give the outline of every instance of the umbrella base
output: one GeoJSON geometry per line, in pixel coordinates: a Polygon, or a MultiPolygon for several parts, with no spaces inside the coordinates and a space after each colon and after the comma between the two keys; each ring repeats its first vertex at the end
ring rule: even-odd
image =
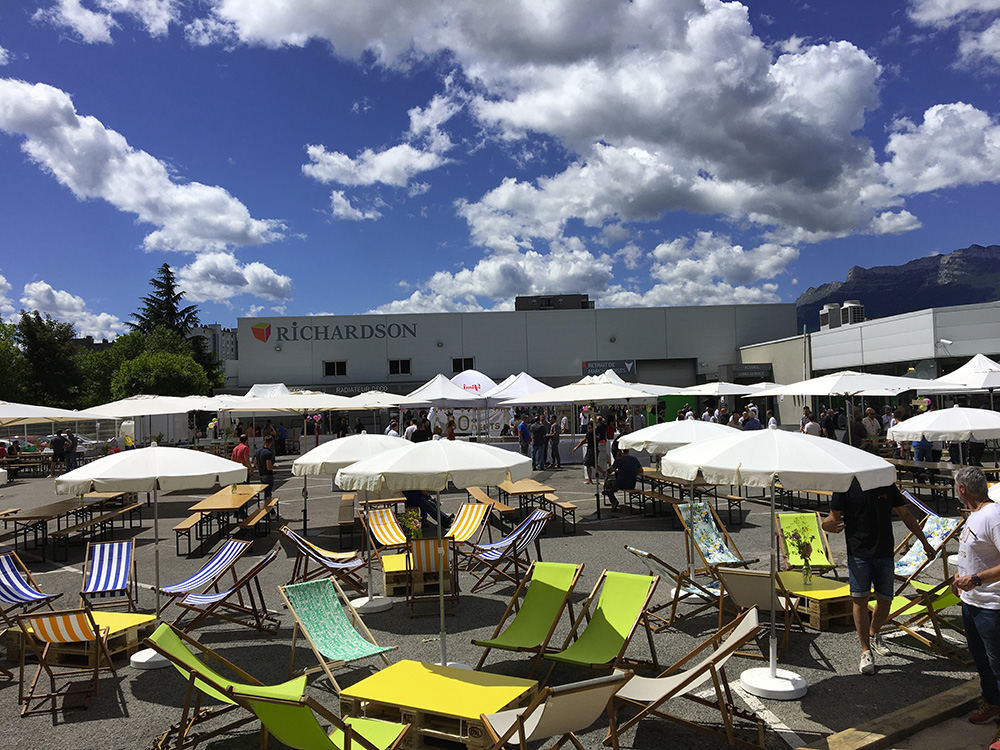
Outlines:
{"type": "Polygon", "coordinates": [[[743,690],[752,695],[773,700],[795,700],[804,696],[807,691],[806,681],[796,673],[782,669],[776,669],[775,677],[771,677],[770,667],[762,667],[745,670],[741,675],[741,686],[743,690]]]}
{"type": "Polygon", "coordinates": [[[130,657],[130,665],[134,668],[146,670],[151,670],[163,668],[170,666],[170,662],[164,657],[152,649],[147,648],[138,651],[130,657]]]}
{"type": "Polygon", "coordinates": [[[360,613],[364,614],[382,612],[391,609],[393,605],[393,601],[387,597],[379,596],[369,597],[365,596],[351,600],[352,606],[360,613]]]}

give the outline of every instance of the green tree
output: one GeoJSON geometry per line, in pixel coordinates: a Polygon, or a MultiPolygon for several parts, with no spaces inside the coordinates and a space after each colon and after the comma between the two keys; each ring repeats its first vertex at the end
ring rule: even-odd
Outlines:
{"type": "Polygon", "coordinates": [[[29,313],[22,310],[20,320],[16,327],[15,340],[28,366],[24,382],[26,398],[30,403],[67,408],[76,406],[81,383],[81,377],[76,358],[76,350],[72,342],[74,330],[71,324],[56,321],[46,314],[44,318],[36,311],[29,313]]]}
{"type": "Polygon", "coordinates": [[[132,315],[136,322],[127,324],[133,329],[149,335],[159,326],[163,326],[177,333],[184,338],[192,328],[199,325],[198,309],[195,305],[180,307],[184,294],[177,287],[175,275],[165,262],[158,270],[157,276],[149,281],[154,291],[141,299],[142,307],[132,315]]]}
{"type": "Polygon", "coordinates": [[[190,395],[207,395],[210,387],[208,379],[203,369],[189,354],[155,353],[143,352],[136,357],[125,362],[118,368],[111,380],[111,394],[114,399],[119,399],[142,393],[146,394],[183,396],[190,395]]]}
{"type": "Polygon", "coordinates": [[[22,402],[26,400],[26,385],[28,374],[27,362],[16,343],[16,325],[0,323],[0,400],[22,402]]]}

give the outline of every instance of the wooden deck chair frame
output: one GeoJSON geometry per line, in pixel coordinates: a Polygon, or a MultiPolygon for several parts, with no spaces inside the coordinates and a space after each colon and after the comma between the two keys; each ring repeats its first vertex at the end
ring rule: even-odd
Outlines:
{"type": "MultiPolygon", "coordinates": [[[[944,632],[946,628],[961,635],[963,643],[965,634],[963,628],[953,624],[942,616],[943,609],[956,604],[961,605],[961,600],[951,590],[950,581],[934,584],[928,584],[913,580],[909,584],[917,594],[910,598],[898,593],[894,596],[886,622],[887,626],[900,629],[919,642],[961,666],[967,666],[973,661],[966,648],[955,643],[950,643],[944,632]],[[934,635],[928,635],[923,629],[929,624],[934,635]]],[[[869,604],[870,610],[875,605],[869,604]]]]}
{"type": "Polygon", "coordinates": [[[138,586],[136,561],[134,551],[134,538],[125,541],[109,542],[88,542],[83,571],[83,585],[81,589],[80,600],[80,606],[88,606],[93,609],[121,606],[121,601],[117,598],[113,601],[99,603],[92,600],[96,598],[119,595],[125,597],[128,611],[135,612],[138,601],[138,586]],[[128,573],[123,587],[108,588],[88,590],[88,585],[92,576],[96,575],[95,571],[99,570],[100,560],[104,559],[102,550],[107,549],[113,546],[128,550],[128,573]],[[95,560],[95,549],[97,556],[95,560]]]}
{"type": "Polygon", "coordinates": [[[108,628],[98,628],[88,607],[74,610],[59,611],[14,616],[21,635],[18,700],[21,716],[54,712],[58,709],[57,700],[73,695],[84,695],[83,706],[62,705],[62,709],[86,708],[98,689],[100,672],[110,670],[117,675],[107,645],[108,628]],[[53,644],[93,642],[96,653],[92,655],[93,665],[83,668],[76,666],[62,668],[50,659],[53,644]],[[29,651],[34,654],[38,662],[29,687],[25,691],[26,671],[26,656],[29,651]],[[79,675],[89,675],[90,679],[83,685],[70,681],[58,689],[56,680],[66,680],[79,675]],[[43,674],[49,678],[49,692],[38,692],[38,683],[43,674]],[[77,636],[92,636],[71,638],[65,637],[71,623],[77,636]],[[48,707],[32,708],[32,702],[51,703],[48,707]],[[42,627],[46,622],[52,622],[52,626],[42,627]],[[67,624],[58,624],[63,619],[67,624]]]}
{"type": "Polygon", "coordinates": [[[515,738],[521,750],[528,750],[529,743],[559,735],[558,740],[548,747],[554,750],[569,742],[578,750],[585,750],[574,732],[589,728],[606,710],[609,718],[609,736],[613,738],[613,747],[618,750],[614,695],[633,675],[629,672],[618,671],[610,675],[555,687],[546,687],[540,690],[526,707],[492,714],[481,714],[481,721],[493,743],[488,750],[502,750],[508,744],[514,744],[515,738]]]}
{"type": "Polygon", "coordinates": [[[157,612],[158,616],[173,603],[191,593],[206,593],[210,591],[219,592],[223,578],[230,574],[235,585],[237,579],[235,566],[239,559],[252,547],[252,541],[235,539],[229,539],[203,566],[191,576],[177,584],[159,588],[161,594],[167,597],[167,601],[161,605],[157,612]]]}
{"type": "MultiPolygon", "coordinates": [[[[211,649],[169,623],[163,623],[145,644],[167,659],[185,678],[186,688],[181,719],[162,733],[152,745],[153,750],[184,750],[255,721],[256,714],[242,712],[235,720],[223,725],[200,731],[201,725],[243,707],[227,697],[226,690],[232,680],[223,685],[219,674],[208,665],[209,659],[236,676],[244,683],[258,687],[265,687],[260,681],[211,649]],[[189,654],[176,654],[156,641],[160,633],[168,633],[178,639],[189,654]],[[203,707],[202,703],[205,696],[222,701],[222,705],[203,707]]],[[[306,676],[301,676],[280,685],[292,692],[304,693],[306,685],[306,676]]]]}
{"type": "Polygon", "coordinates": [[[568,613],[571,627],[574,620],[572,601],[572,593],[584,568],[583,564],[533,562],[518,586],[490,638],[485,640],[473,640],[472,643],[485,649],[474,669],[478,671],[482,668],[491,650],[495,648],[503,650],[535,654],[528,675],[533,675],[544,653],[549,652],[549,644],[564,611],[568,613]],[[532,630],[529,621],[534,618],[534,610],[547,604],[550,610],[557,597],[553,594],[552,601],[535,604],[548,592],[533,589],[538,571],[547,569],[572,572],[568,584],[561,589],[562,596],[554,610],[541,619],[551,621],[546,631],[532,630]],[[527,642],[518,644],[506,643],[500,645],[496,641],[505,630],[504,626],[513,611],[515,615],[509,627],[515,628],[516,635],[522,635],[520,626],[514,623],[529,622],[526,628],[533,637],[527,642]],[[524,594],[524,602],[519,601],[524,594]]]}
{"type": "Polygon", "coordinates": [[[456,552],[465,559],[464,569],[468,569],[472,565],[473,559],[470,551],[466,547],[474,548],[479,544],[484,533],[488,534],[489,541],[492,542],[492,533],[490,521],[493,510],[492,506],[477,502],[467,502],[460,506],[450,527],[443,536],[454,540],[456,552]]]}
{"type": "Polygon", "coordinates": [[[363,595],[367,593],[366,585],[357,572],[365,565],[359,553],[355,551],[340,553],[326,550],[308,541],[285,525],[280,528],[278,533],[292,544],[296,552],[296,557],[290,579],[286,585],[308,581],[323,577],[333,576],[353,590],[363,595]],[[309,570],[310,562],[315,566],[309,570]]]}
{"type": "Polygon", "coordinates": [[[617,745],[615,733],[620,734],[652,715],[674,722],[698,732],[721,738],[730,744],[763,750],[765,746],[764,722],[757,714],[738,707],[734,701],[725,670],[726,660],[739,653],[740,648],[755,637],[760,629],[756,609],[751,609],[715,633],[655,678],[633,678],[632,684],[624,687],[614,698],[617,703],[639,709],[638,713],[624,722],[613,726],[604,741],[605,745],[617,745]],[[665,712],[661,706],[675,698],[683,698],[705,707],[719,709],[724,731],[665,712]],[[741,719],[756,724],[757,743],[750,742],[735,735],[735,719],[741,719]],[[701,697],[699,688],[709,679],[714,687],[715,699],[701,697]],[[712,652],[693,667],[682,669],[684,665],[711,647],[712,652]],[[645,690],[644,700],[635,698],[645,690]]]}
{"type": "MultiPolygon", "coordinates": [[[[940,558],[944,564],[945,577],[948,578],[948,555],[944,552],[948,543],[959,535],[965,522],[965,518],[953,519],[945,519],[934,514],[929,514],[920,521],[922,532],[926,527],[927,523],[933,518],[940,520],[957,520],[956,526],[942,538],[936,549],[938,553],[934,559],[940,558]]],[[[933,561],[924,555],[924,560],[915,570],[904,576],[894,573],[898,584],[895,595],[899,596],[933,561]]],[[[916,541],[912,532],[906,535],[896,547],[894,551],[894,566],[898,562],[897,557],[905,555],[914,544],[922,551],[922,546],[916,541]]]]}
{"type": "Polygon", "coordinates": [[[605,568],[573,623],[570,632],[559,649],[551,653],[544,654],[543,658],[554,661],[545,679],[547,683],[557,663],[564,662],[591,668],[618,668],[623,664],[634,666],[648,667],[649,663],[632,659],[626,661],[625,654],[638,626],[641,622],[646,633],[654,670],[659,668],[653,636],[645,613],[659,580],[659,576],[639,576],[634,574],[610,572],[605,568]],[[605,597],[610,597],[608,590],[614,592],[617,580],[637,580],[648,579],[648,587],[625,636],[621,640],[620,647],[611,659],[598,663],[568,660],[564,653],[572,647],[582,650],[587,647],[579,645],[594,636],[588,636],[588,631],[592,633],[591,626],[600,617],[602,621],[604,617],[605,597]],[[585,625],[582,633],[580,625],[585,625]]]}
{"type": "Polygon", "coordinates": [[[18,614],[26,614],[47,606],[50,611],[55,611],[52,602],[63,594],[45,594],[40,588],[29,570],[14,551],[0,554],[0,615],[0,623],[5,623],[8,627],[14,624],[13,617],[15,610],[20,610],[18,614]]]}
{"type": "MultiPolygon", "coordinates": [[[[737,568],[720,567],[716,569],[722,586],[720,599],[718,628],[723,628],[724,612],[723,604],[728,598],[741,615],[756,606],[759,612],[770,613],[770,573],[766,571],[753,571],[737,568]],[[738,588],[742,584],[745,588],[738,588]]],[[[783,621],[783,636],[778,646],[778,655],[782,654],[788,647],[791,628],[794,623],[804,634],[805,629],[798,612],[801,598],[790,594],[782,583],[780,577],[775,577],[776,595],[776,616],[781,616],[783,621]]],[[[739,652],[738,655],[754,658],[768,658],[763,648],[758,652],[739,652]]]]}
{"type": "Polygon", "coordinates": [[[509,534],[502,539],[487,545],[477,545],[471,554],[475,561],[469,566],[469,572],[478,577],[469,593],[473,593],[487,586],[504,580],[517,584],[522,578],[521,570],[527,570],[531,563],[529,548],[534,544],[536,552],[536,559],[541,560],[540,538],[548,521],[553,517],[551,512],[535,509],[509,534]],[[514,569],[513,575],[508,572],[512,565],[514,569]]]}
{"type": "Polygon", "coordinates": [[[388,507],[362,509],[360,512],[363,522],[363,528],[368,540],[368,549],[379,561],[384,552],[397,553],[403,551],[406,545],[406,535],[400,526],[392,508],[388,507]],[[372,527],[373,519],[376,525],[372,527]],[[379,538],[381,532],[383,537],[379,538]]]}
{"type": "Polygon", "coordinates": [[[727,547],[739,559],[731,562],[715,564],[710,563],[689,526],[685,503],[676,504],[672,506],[680,520],[685,533],[685,548],[688,565],[692,562],[690,557],[692,546],[697,553],[701,560],[703,567],[695,569],[695,573],[707,574],[715,578],[715,570],[719,565],[734,566],[744,566],[756,563],[757,559],[747,559],[742,555],[725,525],[722,522],[715,509],[707,502],[697,501],[696,504],[704,506],[710,514],[727,547]]]}
{"type": "Polygon", "coordinates": [[[785,535],[792,533],[797,529],[790,528],[789,522],[794,521],[793,517],[798,516],[808,518],[810,522],[809,527],[804,529],[820,542],[821,550],[816,550],[814,545],[813,554],[810,559],[812,569],[821,573],[832,569],[835,578],[839,578],[837,565],[831,549],[828,537],[821,524],[821,517],[819,511],[783,511],[775,513],[775,521],[778,532],[780,564],[786,569],[796,569],[802,567],[802,562],[794,563],[792,559],[798,557],[796,552],[790,549],[785,535]]]}
{"type": "MultiPolygon", "coordinates": [[[[277,588],[295,622],[293,631],[289,664],[289,676],[314,674],[321,671],[325,673],[337,693],[342,689],[331,671],[356,660],[332,659],[325,656],[313,639],[308,626],[304,623],[286,592],[287,586],[295,584],[287,584],[277,588]],[[301,632],[319,662],[317,666],[295,671],[294,666],[298,632],[301,632]]],[[[327,579],[334,588],[336,596],[350,623],[361,636],[377,648],[381,648],[359,614],[353,606],[336,578],[331,576],[327,579]]],[[[366,656],[378,656],[387,667],[389,662],[383,651],[366,656]]],[[[394,646],[386,649],[391,651],[398,647],[394,646]]],[[[311,583],[309,580],[298,583],[311,583]]]]}
{"type": "Polygon", "coordinates": [[[259,575],[266,567],[276,559],[281,548],[279,543],[271,551],[239,577],[230,588],[224,591],[202,594],[188,594],[176,604],[182,610],[173,623],[177,627],[189,611],[195,613],[193,619],[183,627],[184,632],[190,632],[209,617],[214,617],[263,632],[276,632],[281,625],[278,617],[267,610],[259,575]]]}
{"type": "Polygon", "coordinates": [[[452,615],[456,614],[459,597],[458,563],[454,540],[446,538],[429,537],[409,540],[407,547],[406,564],[407,583],[406,596],[411,618],[417,616],[438,614],[439,593],[422,593],[426,584],[439,579],[440,553],[443,547],[444,557],[443,561],[444,571],[443,580],[448,582],[448,591],[444,592],[445,614],[452,615]],[[435,604],[434,609],[418,613],[416,608],[429,603],[435,604]]]}
{"type": "MultiPolygon", "coordinates": [[[[653,554],[629,545],[623,545],[626,550],[643,561],[650,573],[659,576],[661,581],[673,581],[674,588],[668,600],[660,604],[650,606],[646,613],[651,631],[657,633],[708,610],[715,610],[719,605],[719,593],[703,585],[689,575],[687,570],[678,570],[653,554]],[[680,615],[677,610],[680,605],[690,605],[695,608],[680,615]],[[669,614],[665,617],[659,613],[669,607],[669,614]]],[[[717,581],[711,585],[719,586],[717,581]]]]}

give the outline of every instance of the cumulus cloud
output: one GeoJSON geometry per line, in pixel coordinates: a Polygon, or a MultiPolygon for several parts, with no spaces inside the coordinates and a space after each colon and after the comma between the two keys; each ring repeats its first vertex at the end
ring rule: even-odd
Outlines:
{"type": "Polygon", "coordinates": [[[11,286],[4,276],[0,273],[0,322],[4,322],[5,318],[8,318],[16,312],[13,304],[13,300],[8,296],[11,286]]]}
{"type": "Polygon", "coordinates": [[[945,28],[965,19],[984,13],[1000,11],[1000,0],[909,0],[908,16],[916,23],[920,25],[945,28]]]}
{"type": "Polygon", "coordinates": [[[85,6],[83,0],[58,0],[48,7],[36,11],[33,18],[73,32],[85,43],[112,43],[112,31],[120,26],[114,16],[126,16],[141,24],[151,36],[162,36],[167,33],[170,24],[178,19],[178,0],[93,0],[85,6]]]}
{"type": "Polygon", "coordinates": [[[885,212],[881,214],[873,219],[872,226],[872,233],[877,235],[890,234],[902,234],[916,229],[923,225],[913,214],[905,210],[895,212],[885,212]]]}
{"type": "Polygon", "coordinates": [[[26,284],[20,301],[23,308],[28,311],[36,310],[57,320],[71,324],[80,336],[92,336],[96,339],[112,339],[125,330],[125,324],[117,317],[107,313],[92,313],[86,309],[86,304],[82,297],[76,296],[66,291],[56,290],[43,280],[26,284]]]}
{"type": "Polygon", "coordinates": [[[292,286],[290,277],[278,273],[263,263],[253,262],[241,265],[232,253],[225,252],[203,253],[192,263],[176,270],[179,286],[191,302],[225,302],[236,295],[249,294],[269,300],[280,300],[290,297],[292,286]]]}
{"type": "Polygon", "coordinates": [[[102,199],[121,211],[135,214],[140,221],[159,227],[144,238],[143,246],[148,250],[204,251],[263,244],[282,237],[283,224],[279,221],[253,219],[244,205],[221,187],[182,181],[172,174],[165,164],[148,153],[131,147],[121,134],[106,127],[94,117],[78,115],[68,94],[52,86],[0,78],[0,130],[25,137],[22,149],[39,167],[49,173],[81,199],[102,199]]]}
{"type": "Polygon", "coordinates": [[[996,20],[984,30],[970,30],[961,32],[960,36],[959,51],[961,62],[966,65],[971,66],[982,64],[997,65],[1000,61],[1000,20],[996,20]]]}
{"type": "Polygon", "coordinates": [[[334,217],[351,221],[376,220],[381,217],[381,213],[374,209],[366,211],[357,208],[352,204],[343,191],[333,191],[330,196],[332,213],[334,217]]]}
{"type": "Polygon", "coordinates": [[[0,66],[8,64],[11,59],[11,53],[0,45],[0,66]]]}

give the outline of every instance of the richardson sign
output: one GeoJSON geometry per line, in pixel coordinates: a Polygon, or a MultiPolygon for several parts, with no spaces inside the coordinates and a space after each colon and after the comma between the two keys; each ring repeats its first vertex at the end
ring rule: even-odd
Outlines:
{"type": "Polygon", "coordinates": [[[272,338],[277,342],[314,341],[335,341],[381,339],[398,339],[415,338],[417,334],[417,324],[397,323],[353,324],[336,325],[300,324],[294,321],[289,326],[263,323],[251,325],[251,330],[255,339],[262,342],[267,342],[272,338]]]}

